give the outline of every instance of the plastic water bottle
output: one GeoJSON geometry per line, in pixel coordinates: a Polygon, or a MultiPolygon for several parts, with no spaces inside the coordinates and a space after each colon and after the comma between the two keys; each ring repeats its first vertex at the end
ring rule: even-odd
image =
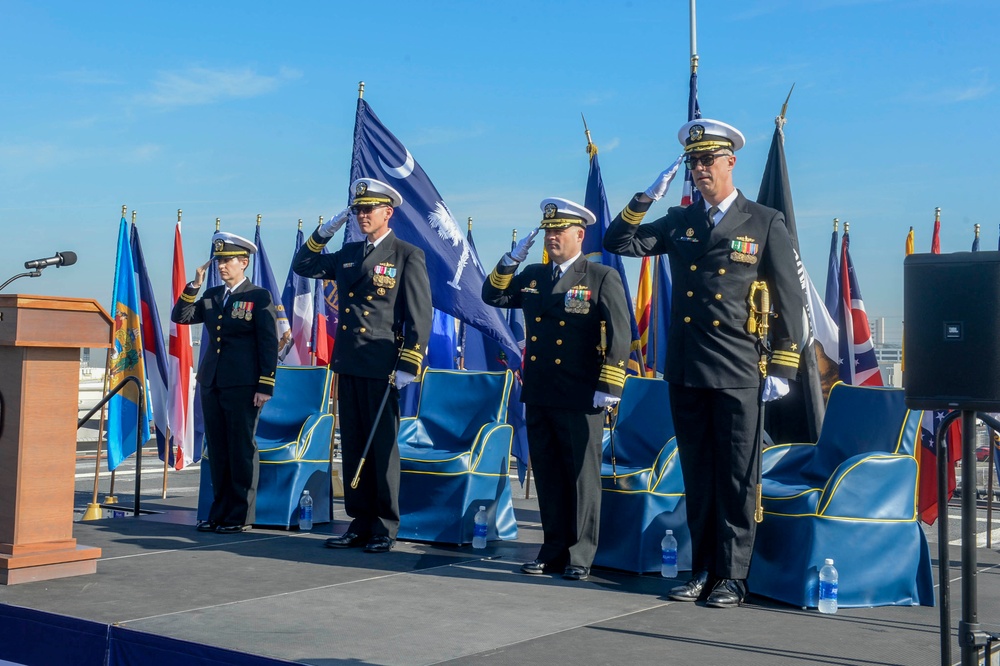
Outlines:
{"type": "Polygon", "coordinates": [[[819,572],[819,596],[818,609],[820,613],[831,614],[836,613],[838,608],[838,585],[839,577],[837,569],[835,568],[833,559],[827,558],[824,565],[819,572]]]}
{"type": "Polygon", "coordinates": [[[300,510],[299,519],[299,527],[300,531],[308,531],[312,529],[313,525],[313,499],[310,494],[309,490],[303,490],[302,496],[299,503],[300,510]]]}
{"type": "Polygon", "coordinates": [[[676,578],[678,574],[677,561],[677,551],[678,545],[676,539],[673,535],[672,529],[666,529],[665,535],[661,541],[661,576],[667,578],[676,578]]]}
{"type": "Polygon", "coordinates": [[[488,519],[485,506],[480,506],[474,517],[474,528],[472,544],[473,548],[478,549],[482,549],[486,547],[487,543],[488,519]]]}

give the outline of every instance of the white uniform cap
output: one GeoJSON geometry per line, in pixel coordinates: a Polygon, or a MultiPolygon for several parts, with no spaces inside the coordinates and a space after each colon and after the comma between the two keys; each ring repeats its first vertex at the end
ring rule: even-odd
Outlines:
{"type": "Polygon", "coordinates": [[[567,199],[556,197],[552,197],[542,200],[540,207],[543,212],[543,219],[540,226],[543,229],[560,229],[573,225],[588,226],[596,223],[596,216],[589,210],[583,206],[567,199]]]}
{"type": "Polygon", "coordinates": [[[227,232],[215,232],[212,239],[213,247],[213,257],[246,256],[257,253],[257,246],[252,241],[237,235],[227,232]]]}
{"type": "Polygon", "coordinates": [[[723,149],[729,149],[735,152],[745,145],[744,135],[736,128],[726,123],[712,119],[700,118],[685,123],[678,132],[678,138],[686,153],[695,152],[705,152],[723,149]]]}
{"type": "Polygon", "coordinates": [[[354,194],[352,205],[388,204],[393,207],[397,207],[402,204],[402,197],[396,190],[386,183],[370,178],[360,178],[352,183],[352,190],[354,194]]]}

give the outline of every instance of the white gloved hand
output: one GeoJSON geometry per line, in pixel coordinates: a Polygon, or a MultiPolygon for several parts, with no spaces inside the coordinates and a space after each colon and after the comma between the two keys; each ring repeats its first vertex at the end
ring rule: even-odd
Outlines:
{"type": "Polygon", "coordinates": [[[604,409],[612,408],[620,401],[620,397],[597,390],[594,395],[593,404],[595,408],[604,409]]]}
{"type": "Polygon", "coordinates": [[[676,159],[674,163],[661,173],[654,182],[645,191],[646,196],[656,201],[662,198],[666,193],[670,184],[683,161],[684,155],[676,159]]]}
{"type": "Polygon", "coordinates": [[[397,370],[395,374],[395,385],[398,390],[402,390],[415,379],[415,375],[405,371],[401,371],[397,370]]]}
{"type": "Polygon", "coordinates": [[[762,401],[769,402],[781,398],[788,394],[790,389],[789,384],[789,380],[785,378],[773,376],[768,376],[765,379],[762,395],[762,401]]]}
{"type": "Polygon", "coordinates": [[[535,228],[519,241],[515,247],[508,255],[513,262],[520,263],[526,259],[529,251],[533,244],[536,236],[539,232],[539,228],[535,228]]]}
{"type": "Polygon", "coordinates": [[[347,221],[350,213],[350,208],[345,208],[345,209],[333,217],[332,217],[319,227],[318,232],[321,236],[328,238],[332,237],[347,221]]]}

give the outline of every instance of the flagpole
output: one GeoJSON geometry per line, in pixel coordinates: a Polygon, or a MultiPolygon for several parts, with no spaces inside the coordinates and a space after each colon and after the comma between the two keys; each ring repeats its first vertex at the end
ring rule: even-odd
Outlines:
{"type": "MultiPolygon", "coordinates": [[[[168,424],[163,423],[165,440],[164,445],[163,471],[161,495],[161,499],[166,499],[167,497],[169,459],[172,452],[173,454],[172,437],[172,433],[168,424]]],[[[182,214],[182,210],[178,208],[177,215],[177,221],[180,225],[182,214]]],[[[154,419],[157,417],[154,413],[154,419]]],[[[165,417],[162,421],[166,421],[165,417]]]]}

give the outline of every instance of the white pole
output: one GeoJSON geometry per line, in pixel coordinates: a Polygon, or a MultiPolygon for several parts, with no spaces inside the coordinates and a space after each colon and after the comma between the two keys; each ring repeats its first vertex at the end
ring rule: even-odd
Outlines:
{"type": "Polygon", "coordinates": [[[690,53],[692,57],[697,56],[697,45],[696,22],[696,0],[689,0],[690,14],[690,53]]]}

